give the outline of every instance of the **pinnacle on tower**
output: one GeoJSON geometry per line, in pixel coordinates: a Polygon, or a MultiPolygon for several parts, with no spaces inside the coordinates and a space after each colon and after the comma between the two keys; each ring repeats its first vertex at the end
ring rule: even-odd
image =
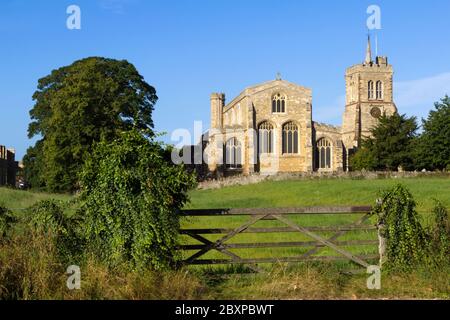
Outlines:
{"type": "Polygon", "coordinates": [[[370,35],[368,35],[368,40],[366,52],[365,64],[367,65],[371,63],[372,63],[372,59],[371,46],[370,35]]]}

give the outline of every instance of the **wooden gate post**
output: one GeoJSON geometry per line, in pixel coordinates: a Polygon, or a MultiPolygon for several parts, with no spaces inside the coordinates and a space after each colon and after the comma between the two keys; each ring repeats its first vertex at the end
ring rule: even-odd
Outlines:
{"type": "Polygon", "coordinates": [[[377,231],[379,244],[378,248],[379,252],[379,263],[380,269],[386,260],[386,239],[383,235],[385,229],[385,225],[383,224],[377,224],[377,231]]]}
{"type": "MultiPolygon", "coordinates": [[[[379,258],[379,263],[380,269],[386,260],[386,238],[384,237],[385,225],[384,223],[377,222],[377,233],[379,245],[378,244],[379,258]]],[[[382,199],[377,199],[376,203],[379,207],[382,203],[382,199]]]]}

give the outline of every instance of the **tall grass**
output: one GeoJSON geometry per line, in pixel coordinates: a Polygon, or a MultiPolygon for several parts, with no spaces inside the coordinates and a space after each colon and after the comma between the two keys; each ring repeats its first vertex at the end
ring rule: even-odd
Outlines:
{"type": "Polygon", "coordinates": [[[62,262],[50,235],[34,234],[28,234],[14,237],[0,243],[0,300],[73,299],[136,299],[140,300],[163,299],[196,299],[208,297],[206,290],[199,278],[183,271],[176,271],[160,273],[148,270],[139,273],[128,270],[126,266],[113,269],[109,269],[95,258],[91,256],[82,261],[78,261],[81,271],[81,290],[69,290],[66,284],[69,275],[65,273],[69,264],[62,262]]]}
{"type": "Polygon", "coordinates": [[[368,290],[366,286],[367,274],[350,275],[343,273],[340,265],[333,263],[306,263],[289,266],[282,264],[275,265],[269,272],[255,275],[237,275],[229,271],[244,271],[239,266],[206,272],[183,270],[159,273],[149,270],[138,273],[127,270],[126,266],[111,270],[92,256],[81,262],[81,290],[69,290],[66,285],[67,277],[65,273],[67,266],[59,260],[55,247],[49,239],[36,235],[30,236],[20,236],[0,244],[0,300],[5,299],[130,299],[143,300],[163,299],[174,300],[197,299],[413,299],[417,298],[436,299],[450,299],[450,288],[448,278],[450,269],[432,270],[420,269],[408,274],[382,274],[382,290],[368,290]]]}
{"type": "Polygon", "coordinates": [[[423,269],[407,274],[381,274],[381,290],[369,290],[366,285],[368,275],[364,273],[356,274],[343,273],[335,263],[304,263],[291,267],[280,265],[276,266],[271,273],[253,276],[237,276],[214,282],[214,289],[219,299],[277,299],[392,299],[450,299],[450,285],[448,279],[449,268],[442,270],[433,269],[429,270],[423,269]]]}
{"type": "MultiPolygon", "coordinates": [[[[155,272],[147,269],[139,273],[130,271],[125,265],[112,269],[107,267],[94,256],[90,255],[76,261],[62,260],[52,235],[27,232],[26,228],[18,228],[18,232],[8,238],[0,239],[0,299],[367,299],[402,298],[433,298],[450,299],[449,266],[428,270],[424,268],[414,270],[410,273],[394,274],[382,274],[382,290],[368,290],[366,286],[367,274],[351,275],[342,272],[353,266],[348,263],[304,263],[292,265],[278,264],[266,267],[266,273],[246,276],[235,274],[247,270],[241,266],[202,269],[184,269],[168,272],[155,272]],[[66,285],[67,278],[66,269],[72,263],[81,267],[81,290],[69,290],[66,285]]],[[[192,200],[190,208],[271,207],[321,205],[349,205],[372,204],[379,190],[384,189],[398,182],[404,183],[410,190],[419,205],[418,210],[424,214],[431,211],[434,204],[432,198],[440,199],[447,207],[450,203],[450,180],[446,178],[423,178],[419,179],[349,180],[327,180],[268,182],[249,186],[239,186],[215,190],[196,190],[191,192],[192,200]]],[[[0,188],[0,202],[11,208],[23,208],[28,207],[40,200],[49,199],[67,200],[73,198],[69,195],[53,195],[0,188]]],[[[229,228],[242,224],[242,217],[227,219],[219,218],[197,218],[183,221],[183,227],[222,227],[229,228]]],[[[278,235],[271,239],[266,236],[246,234],[232,240],[237,242],[300,241],[308,240],[303,236],[295,233],[278,235]]],[[[346,224],[355,218],[345,215],[324,220],[320,217],[301,217],[296,220],[304,225],[332,225],[346,224]]],[[[374,234],[361,232],[353,235],[354,239],[372,238],[374,234]]],[[[258,227],[274,226],[275,221],[260,221],[258,227]]],[[[302,254],[287,248],[282,254],[302,254]]],[[[255,253],[239,250],[241,255],[250,257],[255,253]]],[[[260,256],[268,256],[275,253],[263,250],[260,256]]],[[[214,258],[218,257],[217,253],[212,253],[207,257],[214,258]]],[[[321,254],[330,254],[324,249],[321,254]]],[[[351,239],[345,236],[341,240],[351,239]]]]}

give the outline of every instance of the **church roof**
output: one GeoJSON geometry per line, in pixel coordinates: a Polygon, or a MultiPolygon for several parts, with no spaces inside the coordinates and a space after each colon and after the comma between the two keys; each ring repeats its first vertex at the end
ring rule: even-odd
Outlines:
{"type": "Polygon", "coordinates": [[[248,87],[243,91],[250,91],[256,90],[260,88],[264,90],[275,87],[276,86],[291,86],[299,88],[305,90],[311,91],[311,89],[305,87],[286,80],[280,79],[275,79],[277,80],[272,80],[268,81],[258,84],[248,87]]]}
{"type": "Polygon", "coordinates": [[[339,133],[341,132],[341,126],[337,126],[328,124],[322,123],[315,121],[313,121],[313,124],[315,128],[320,130],[332,132],[339,133]]]}
{"type": "Polygon", "coordinates": [[[239,100],[243,99],[244,97],[258,93],[266,90],[270,90],[277,86],[296,88],[305,91],[310,95],[312,91],[311,89],[294,83],[289,81],[285,80],[279,78],[279,79],[272,80],[257,84],[246,88],[237,96],[224,107],[226,108],[234,104],[239,100]]]}

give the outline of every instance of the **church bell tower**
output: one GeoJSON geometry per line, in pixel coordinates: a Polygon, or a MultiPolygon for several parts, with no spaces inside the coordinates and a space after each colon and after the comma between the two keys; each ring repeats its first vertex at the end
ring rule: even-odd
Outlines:
{"type": "Polygon", "coordinates": [[[398,111],[393,101],[393,68],[388,62],[388,57],[378,56],[372,59],[371,43],[370,36],[368,36],[366,55],[364,62],[353,66],[347,69],[345,77],[346,85],[346,104],[343,118],[342,133],[343,141],[346,151],[346,161],[348,166],[348,159],[351,154],[355,152],[360,145],[362,138],[370,136],[370,130],[378,123],[378,119],[382,114],[391,115],[398,111]]]}

